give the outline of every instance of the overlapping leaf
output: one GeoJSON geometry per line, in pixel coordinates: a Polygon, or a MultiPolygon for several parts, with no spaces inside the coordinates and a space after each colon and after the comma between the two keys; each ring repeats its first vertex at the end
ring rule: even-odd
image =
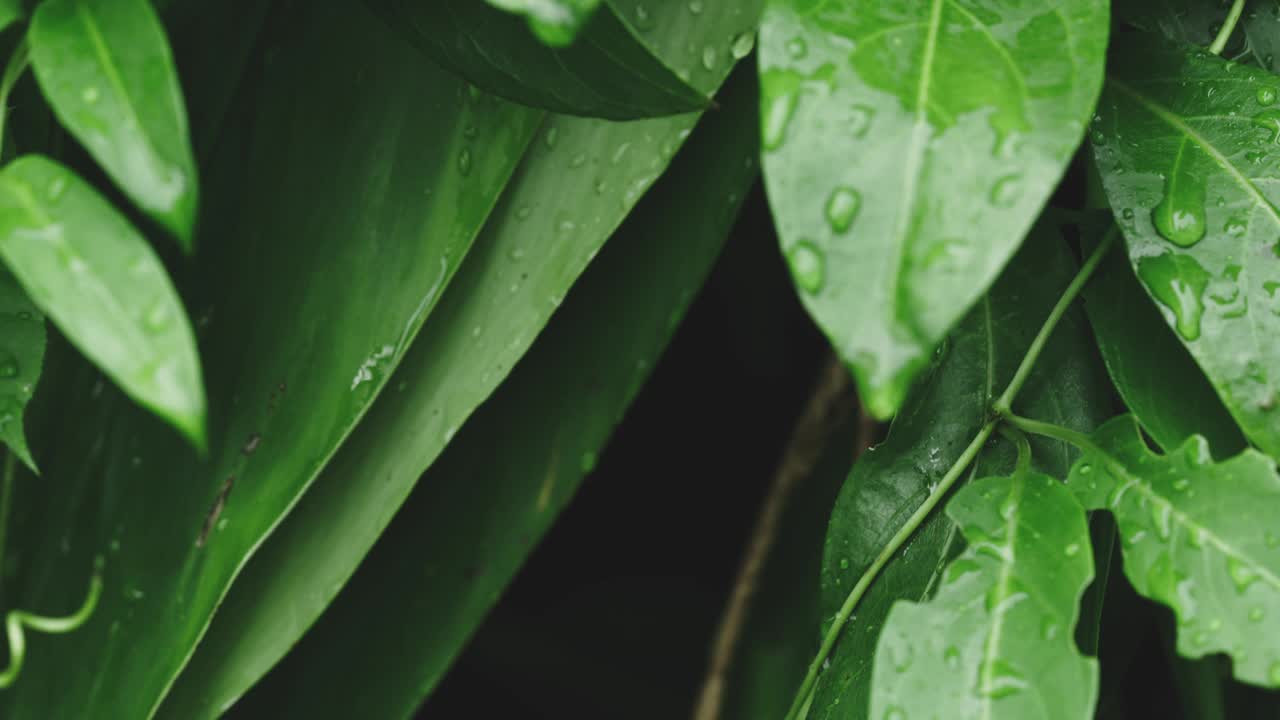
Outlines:
{"type": "Polygon", "coordinates": [[[815,4],[798,0],[775,0],[768,5],[761,33],[762,112],[765,177],[782,242],[806,306],[856,373],[863,400],[877,417],[892,416],[939,341],[982,295],[1020,245],[1080,141],[1100,88],[1110,19],[1106,0],[1066,0],[1014,4],[991,0],[873,3],[845,0],[815,4]]]}
{"type": "Polygon", "coordinates": [[[0,266],[0,443],[6,444],[33,472],[36,468],[28,447],[24,425],[24,412],[41,374],[46,341],[44,318],[12,276],[0,266]]]}
{"type": "MultiPolygon", "coordinates": [[[[250,565],[225,602],[204,642],[164,708],[164,715],[184,718],[212,712],[236,699],[291,648],[348,579],[423,471],[432,463],[475,408],[495,389],[531,344],[581,272],[670,161],[696,122],[696,115],[623,124],[554,115],[544,125],[457,277],[392,383],[398,390],[381,398],[321,478],[250,565]]],[[[728,50],[734,38],[753,25],[758,4],[743,3],[730,12],[691,16],[679,5],[655,11],[655,21],[675,17],[653,49],[678,68],[684,48],[691,43],[728,50]]],[[[689,73],[702,91],[712,92],[728,74],[728,62],[716,72],[689,73]]],[[[715,198],[725,209],[742,198],[741,192],[730,198],[715,198]]]]}
{"type": "Polygon", "coordinates": [[[134,202],[175,235],[189,253],[193,249],[198,179],[191,148],[182,93],[165,33],[148,0],[44,0],[34,13],[29,34],[32,66],[45,95],[59,119],[134,202]]]}
{"type": "Polygon", "coordinates": [[[0,256],[33,301],[87,357],[91,359],[131,397],[169,421],[202,449],[205,443],[206,401],[196,343],[186,312],[165,269],[148,243],[114,207],[70,170],[41,156],[25,156],[8,164],[0,173],[0,256]]]}
{"type": "MultiPolygon", "coordinates": [[[[951,335],[933,367],[895,421],[886,442],[868,452],[855,465],[832,512],[822,573],[824,618],[833,616],[858,578],[889,539],[916,510],[985,422],[991,396],[1003,388],[1070,277],[1073,263],[1060,238],[1042,228],[1035,233],[983,301],[951,335]]],[[[821,675],[810,715],[814,720],[866,719],[870,703],[872,666],[877,637],[893,602],[900,599],[922,601],[933,595],[945,564],[958,552],[961,540],[954,524],[939,512],[924,523],[909,543],[884,569],[861,601],[834,650],[829,668],[821,675]]],[[[1017,404],[1027,414],[1083,430],[1095,428],[1109,410],[1106,380],[1087,348],[1091,340],[1082,316],[1073,312],[1064,317],[1017,404]]],[[[1066,445],[1036,442],[1034,456],[1041,469],[1058,477],[1066,474],[1073,453],[1066,445]]],[[[980,456],[972,473],[983,475],[1012,471],[1012,456],[1004,444],[991,444],[980,456]]]]}
{"type": "Polygon", "coordinates": [[[320,4],[269,28],[253,70],[257,83],[244,93],[212,166],[208,237],[195,271],[181,282],[197,320],[211,397],[210,458],[202,462],[136,413],[126,412],[91,376],[47,378],[65,389],[57,447],[40,460],[46,481],[15,501],[30,515],[10,544],[24,557],[23,571],[5,586],[18,607],[49,608],[83,593],[84,570],[94,555],[106,554],[106,589],[88,625],[31,649],[23,676],[0,700],[0,715],[10,717],[128,719],[147,717],[188,658],[229,585],[252,553],[313,480],[375,398],[440,297],[535,132],[541,114],[477,94],[398,43],[357,1],[320,4]]]}
{"type": "Polygon", "coordinates": [[[561,46],[570,44],[574,39],[581,28],[600,4],[602,0],[487,0],[491,5],[513,12],[523,14],[527,19],[531,28],[542,41],[550,45],[561,46]]]}
{"type": "Polygon", "coordinates": [[[1091,447],[1073,467],[1067,483],[1087,508],[1105,508],[1114,512],[1122,540],[1125,573],[1138,593],[1171,607],[1178,622],[1178,652],[1192,659],[1221,651],[1231,656],[1235,678],[1254,684],[1280,688],[1280,587],[1280,479],[1273,460],[1252,449],[1223,462],[1214,463],[1204,438],[1194,437],[1167,455],[1156,454],[1147,447],[1132,416],[1125,416],[1108,422],[1093,435],[1091,447]]]}
{"type": "Polygon", "coordinates": [[[1280,259],[1275,246],[1280,232],[1280,147],[1280,77],[1154,38],[1133,38],[1120,49],[1102,101],[1093,137],[1095,152],[1109,199],[1126,238],[1129,256],[1139,278],[1250,439],[1270,455],[1280,454],[1280,259]]]}
{"type": "MultiPolygon", "coordinates": [[[[366,0],[391,26],[434,60],[487,91],[523,104],[564,113],[622,120],[689,112],[704,109],[708,100],[647,48],[634,29],[606,4],[593,14],[574,42],[562,48],[550,47],[531,35],[517,17],[474,0],[366,0]]],[[[721,16],[732,2],[717,0],[707,12],[721,16]]],[[[661,13],[687,9],[672,5],[651,11],[661,13]]]]}
{"type": "Polygon", "coordinates": [[[947,514],[970,546],[948,566],[934,598],[926,603],[899,602],[892,607],[879,640],[874,661],[871,718],[930,717],[943,708],[953,720],[1091,720],[1100,685],[1097,660],[1080,655],[1073,637],[1082,594],[1094,573],[1086,513],[1058,480],[1039,473],[1017,471],[1010,477],[985,478],[959,490],[947,506],[947,514]]]}

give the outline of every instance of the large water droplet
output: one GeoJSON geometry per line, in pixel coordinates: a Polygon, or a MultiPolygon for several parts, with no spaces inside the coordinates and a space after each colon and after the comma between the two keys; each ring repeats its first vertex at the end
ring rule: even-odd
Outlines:
{"type": "Polygon", "coordinates": [[[1071,543],[1065,547],[1064,552],[1066,556],[1070,557],[1074,557],[1080,552],[1081,548],[1080,544],[1076,543],[1071,543]]]}
{"type": "Polygon", "coordinates": [[[1269,105],[1274,104],[1277,98],[1277,94],[1275,90],[1269,87],[1262,87],[1257,90],[1256,95],[1257,102],[1261,105],[1269,105]]]}
{"type": "Polygon", "coordinates": [[[825,209],[826,218],[832,230],[837,233],[844,233],[850,228],[861,206],[861,196],[852,188],[845,186],[841,186],[833,190],[828,199],[825,209]]]}
{"type": "Polygon", "coordinates": [[[1280,143],[1280,108],[1269,108],[1254,115],[1252,119],[1253,123],[1265,129],[1270,133],[1269,142],[1274,143],[1280,143]]]}
{"type": "Polygon", "coordinates": [[[1189,256],[1167,253],[1157,256],[1145,258],[1139,262],[1138,274],[1159,302],[1169,308],[1175,316],[1175,326],[1179,334],[1187,341],[1193,341],[1199,338],[1201,317],[1203,313],[1203,294],[1210,279],[1209,275],[1197,261],[1189,256]]]}
{"type": "Polygon", "coordinates": [[[887,708],[882,720],[907,720],[907,716],[904,710],[896,706],[891,706],[887,708]]]}
{"type": "Polygon", "coordinates": [[[997,699],[1007,697],[1020,692],[1027,687],[1027,683],[1021,674],[1004,660],[995,660],[992,665],[990,674],[983,674],[979,690],[981,695],[997,699]]]}
{"type": "Polygon", "coordinates": [[[168,305],[163,301],[158,301],[149,309],[144,317],[144,325],[148,332],[154,333],[158,333],[164,330],[168,325],[170,315],[168,305]]]}
{"type": "Polygon", "coordinates": [[[709,71],[715,68],[717,57],[717,52],[715,48],[711,46],[708,46],[703,49],[702,56],[702,63],[704,68],[709,71]]]}
{"type": "Polygon", "coordinates": [[[1202,180],[1193,177],[1185,171],[1176,171],[1170,174],[1166,184],[1164,196],[1152,211],[1152,221],[1158,233],[1168,241],[1182,247],[1190,247],[1203,238],[1206,232],[1206,221],[1204,191],[1202,180]]]}
{"type": "Polygon", "coordinates": [[[786,50],[789,56],[793,59],[799,60],[806,56],[808,47],[805,39],[801,36],[795,36],[786,43],[786,50]]]}
{"type": "Polygon", "coordinates": [[[464,148],[459,154],[457,163],[459,172],[461,175],[466,176],[470,173],[472,166],[472,155],[470,150],[464,148]]]}
{"type": "Polygon", "coordinates": [[[755,40],[754,33],[749,32],[744,32],[734,37],[731,46],[731,53],[735,59],[741,59],[747,56],[753,49],[755,40]]]}
{"type": "Polygon", "coordinates": [[[1021,176],[1017,174],[1011,174],[999,178],[992,187],[989,198],[993,206],[1007,208],[1014,206],[1021,195],[1023,186],[1021,176]]]}
{"type": "Polygon", "coordinates": [[[1256,569],[1235,558],[1228,559],[1227,567],[1228,572],[1238,592],[1244,593],[1248,587],[1258,579],[1259,575],[1256,569]]]}
{"type": "MultiPolygon", "coordinates": [[[[766,150],[776,150],[785,142],[788,126],[795,111],[798,99],[798,92],[782,92],[775,95],[769,93],[766,85],[765,93],[767,98],[763,119],[762,144],[766,150]]],[[[767,84],[767,74],[765,80],[767,84]]]]}
{"type": "Polygon", "coordinates": [[[945,663],[948,668],[954,669],[958,667],[960,663],[960,654],[958,648],[955,646],[949,646],[945,649],[943,658],[945,663]]]}
{"type": "Polygon", "coordinates": [[[1051,641],[1057,637],[1060,627],[1059,623],[1052,617],[1045,617],[1042,622],[1041,629],[1041,636],[1046,641],[1051,641]]]}
{"type": "Polygon", "coordinates": [[[874,109],[869,106],[863,105],[855,105],[850,109],[849,122],[849,131],[853,138],[861,138],[866,135],[871,125],[875,113],[874,109]]]}
{"type": "Polygon", "coordinates": [[[0,350],[0,379],[10,379],[18,376],[20,372],[20,366],[15,356],[10,352],[6,350],[0,350]]]}
{"type": "Polygon", "coordinates": [[[87,104],[95,104],[100,98],[100,90],[95,86],[88,86],[82,89],[81,96],[82,100],[87,104]]]}
{"type": "Polygon", "coordinates": [[[821,290],[825,281],[825,270],[822,252],[810,241],[800,241],[794,246],[789,254],[790,267],[797,284],[808,293],[815,294],[821,290]]]}

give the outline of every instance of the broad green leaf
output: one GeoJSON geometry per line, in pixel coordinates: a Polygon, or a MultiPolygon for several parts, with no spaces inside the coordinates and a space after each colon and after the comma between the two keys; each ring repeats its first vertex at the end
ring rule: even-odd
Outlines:
{"type": "Polygon", "coordinates": [[[1251,448],[1225,462],[1213,463],[1206,440],[1196,436],[1165,456],[1149,450],[1132,415],[1110,420],[1092,436],[1093,446],[1074,464],[1067,483],[1087,508],[1108,509],[1114,514],[1122,536],[1125,574],[1139,594],[1171,607],[1178,621],[1178,652],[1193,659],[1218,652],[1230,654],[1236,679],[1258,685],[1280,687],[1280,590],[1280,479],[1273,460],[1251,448]]]}
{"type": "Polygon", "coordinates": [[[1051,2],[896,2],[772,0],[762,23],[760,57],[765,178],[781,241],[803,301],[856,375],[863,400],[876,417],[891,417],[939,342],[979,299],[1019,247],[1082,138],[1101,86],[1109,20],[1107,0],[1055,0],[1051,2]]]}
{"type": "Polygon", "coordinates": [[[199,328],[211,402],[210,456],[200,460],[104,392],[95,394],[95,378],[46,377],[68,392],[56,449],[41,458],[45,486],[59,488],[56,503],[45,503],[34,489],[15,506],[30,508],[30,519],[11,543],[25,558],[24,572],[5,585],[18,607],[57,607],[57,600],[83,594],[83,568],[95,554],[106,553],[106,590],[90,622],[76,632],[33,647],[21,679],[0,698],[0,716],[46,720],[147,718],[189,658],[225,592],[253,553],[313,481],[386,384],[468,250],[540,123],[541,114],[478,94],[399,43],[355,0],[319,4],[272,31],[269,55],[254,60],[254,83],[242,94],[210,167],[208,242],[183,286],[199,328]]]}
{"type": "Polygon", "coordinates": [[[0,31],[4,30],[24,18],[26,14],[22,0],[0,0],[0,31]]]}
{"type": "MultiPolygon", "coordinates": [[[[573,44],[560,48],[548,46],[530,34],[519,18],[475,0],[366,0],[392,27],[428,56],[486,91],[523,104],[569,114],[624,120],[689,112],[704,109],[708,103],[706,96],[690,85],[645,46],[634,30],[607,4],[593,15],[573,44]]],[[[723,16],[731,0],[715,0],[705,12],[723,16]]],[[[654,7],[653,13],[688,12],[672,3],[667,7],[654,7]]],[[[722,49],[710,45],[711,52],[722,49]]]]}
{"type": "Polygon", "coordinates": [[[1198,367],[1145,295],[1120,251],[1111,251],[1085,289],[1085,307],[1102,357],[1113,384],[1129,409],[1162,448],[1171,451],[1196,434],[1204,435],[1218,455],[1227,455],[1243,449],[1246,443],[1239,429],[1198,367]]]}
{"type": "Polygon", "coordinates": [[[556,46],[563,46],[571,44],[581,28],[600,4],[600,0],[487,0],[493,6],[524,15],[527,19],[530,27],[545,44],[556,46]]]}
{"type": "MultiPolygon", "coordinates": [[[[708,115],[670,173],[639,206],[578,283],[535,346],[488,403],[469,420],[451,446],[428,471],[340,597],[286,660],[234,715],[241,717],[405,717],[433,689],[537,542],[571,498],[630,401],[639,390],[716,257],[754,174],[755,128],[748,121],[756,100],[753,75],[741,72],[722,99],[726,112],[708,115]],[[359,693],[351,693],[351,651],[397,660],[358,674],[359,693]]],[[[388,456],[413,444],[414,435],[434,428],[414,423],[408,409],[436,405],[429,397],[438,385],[417,383],[408,361],[397,376],[410,384],[403,393],[387,394],[397,415],[388,417],[381,402],[369,418],[400,441],[382,446],[388,456]]],[[[332,478],[334,487],[359,482],[362,473],[380,477],[385,462],[352,467],[352,474],[332,478]]],[[[294,518],[318,522],[326,516],[307,512],[310,493],[294,518]]],[[[378,508],[366,489],[364,497],[346,495],[378,508]]],[[[299,577],[290,571],[276,582],[294,582],[299,577]]],[[[308,524],[311,533],[328,526],[308,524]]]]}
{"type": "Polygon", "coordinates": [[[778,720],[784,717],[819,643],[817,629],[822,622],[819,578],[826,524],[840,488],[849,471],[858,439],[852,423],[848,423],[831,438],[820,463],[789,499],[778,530],[778,534],[759,579],[725,685],[722,717],[734,720],[778,720]]]}
{"type": "MultiPolygon", "coordinates": [[[[553,115],[544,125],[455,280],[391,384],[398,390],[381,398],[319,480],[250,565],[222,605],[207,637],[161,713],[169,717],[203,716],[233,702],[292,647],[349,578],[419,478],[480,403],[495,389],[532,343],[582,271],[667,164],[697,121],[696,115],[621,123],[553,115]]],[[[678,4],[655,10],[661,18],[676,12],[685,21],[671,26],[655,50],[663,57],[680,57],[687,45],[722,45],[753,24],[758,5],[743,3],[734,13],[690,15],[678,4]]],[[[729,72],[727,63],[717,76],[694,76],[713,91],[729,72]]],[[[727,209],[743,195],[712,199],[727,209]]]]}
{"type": "MultiPolygon", "coordinates": [[[[894,422],[886,442],[865,454],[855,465],[832,512],[822,570],[823,618],[832,618],[861,574],[954,462],[983,425],[991,397],[1002,390],[1073,273],[1075,263],[1060,237],[1040,226],[984,299],[952,333],[934,364],[894,422]]],[[[820,677],[811,720],[866,718],[870,702],[873,659],[878,635],[894,600],[924,601],[934,593],[945,564],[960,550],[961,538],[953,523],[938,512],[919,528],[909,545],[889,563],[861,601],[834,650],[829,669],[820,677]]],[[[1105,377],[1092,356],[1090,335],[1082,314],[1072,311],[1060,323],[1017,404],[1020,412],[1086,431],[1097,426],[1111,409],[1105,377]]],[[[1041,471],[1060,477],[1066,475],[1075,452],[1061,443],[1033,440],[1034,458],[1041,471]]],[[[994,442],[983,451],[969,477],[1011,472],[1014,464],[1006,443],[994,442]]]]}
{"type": "Polygon", "coordinates": [[[60,122],[74,135],[120,187],[141,208],[178,237],[186,252],[193,250],[198,188],[198,177],[192,153],[182,92],[163,27],[148,0],[43,0],[34,13],[28,34],[33,69],[42,89],[60,122]]]}
{"type": "Polygon", "coordinates": [[[1280,229],[1280,212],[1275,205],[1280,185],[1280,154],[1274,151],[1280,114],[1280,77],[1158,39],[1133,37],[1119,49],[1099,110],[1092,140],[1106,192],[1126,238],[1129,256],[1138,277],[1251,441],[1269,454],[1280,455],[1280,375],[1280,256],[1273,252],[1280,229]]]}
{"type": "Polygon", "coordinates": [[[43,316],[11,275],[0,266],[0,442],[6,445],[34,472],[36,467],[27,443],[24,427],[24,411],[31,398],[42,371],[46,340],[46,334],[43,316]]]}
{"type": "Polygon", "coordinates": [[[130,397],[170,422],[200,448],[205,448],[206,400],[195,339],[183,305],[162,263],[141,234],[106,200],[70,170],[46,158],[34,155],[21,157],[0,170],[0,256],[35,303],[81,351],[117,383],[130,397]]]}
{"type": "Polygon", "coordinates": [[[969,547],[947,567],[934,597],[927,603],[899,602],[892,607],[879,640],[874,661],[871,718],[928,717],[942,708],[954,720],[1091,720],[1098,696],[1099,678],[1097,659],[1082,657],[1073,640],[1081,596],[1094,575],[1086,514],[1067,489],[1053,477],[1028,471],[979,480],[959,490],[947,505],[947,517],[960,528],[969,547]]]}

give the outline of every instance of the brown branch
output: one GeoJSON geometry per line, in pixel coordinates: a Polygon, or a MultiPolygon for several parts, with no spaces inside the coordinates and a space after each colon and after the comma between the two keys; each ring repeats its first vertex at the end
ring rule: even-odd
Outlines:
{"type": "MultiPolygon", "coordinates": [[[[729,669],[763,569],[777,534],[779,524],[788,501],[796,487],[809,476],[821,456],[829,437],[843,421],[852,407],[848,371],[833,354],[828,358],[785,449],[752,534],[713,644],[707,674],[693,716],[694,720],[716,720],[720,714],[729,669]]],[[[863,420],[858,423],[857,447],[861,450],[871,441],[867,427],[875,428],[874,424],[863,420]]]]}

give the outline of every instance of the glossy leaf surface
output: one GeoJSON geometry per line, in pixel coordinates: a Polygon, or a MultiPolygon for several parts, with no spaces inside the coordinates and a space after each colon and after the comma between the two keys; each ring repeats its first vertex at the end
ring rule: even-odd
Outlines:
{"type": "Polygon", "coordinates": [[[206,401],[196,343],[185,309],[162,263],[144,238],[107,200],[70,170],[42,156],[25,156],[8,164],[0,173],[0,255],[33,301],[79,349],[117,383],[130,396],[171,423],[199,447],[205,446],[206,401]]]}
{"type": "MultiPolygon", "coordinates": [[[[369,4],[406,39],[438,63],[466,78],[479,88],[520,103],[564,113],[621,120],[690,112],[706,108],[707,97],[691,86],[646,47],[634,29],[606,4],[593,14],[574,42],[563,48],[551,47],[531,35],[519,18],[475,0],[368,0],[369,4]]],[[[680,11],[694,25],[706,20],[673,3],[652,10],[653,14],[680,11]]],[[[715,2],[705,12],[726,16],[734,2],[715,2]]]]}
{"type": "Polygon", "coordinates": [[[1125,573],[1138,593],[1170,607],[1177,617],[1179,653],[1193,659],[1221,651],[1232,657],[1235,678],[1254,684],[1280,688],[1280,647],[1274,640],[1280,633],[1280,478],[1271,459],[1251,448],[1224,462],[1214,463],[1204,438],[1194,437],[1166,455],[1155,454],[1146,445],[1132,416],[1125,416],[1106,423],[1091,439],[1095,445],[1073,467],[1067,483],[1087,508],[1107,508],[1115,515],[1122,540],[1125,573]]]}
{"type": "Polygon", "coordinates": [[[880,636],[874,662],[871,718],[928,717],[942,708],[954,720],[1092,720],[1099,684],[1098,660],[1081,656],[1074,639],[1081,597],[1094,572],[1088,525],[1083,508],[1057,479],[1027,471],[1007,477],[984,478],[960,489],[947,505],[947,517],[961,529],[968,548],[946,568],[935,596],[927,603],[899,602],[893,606],[880,636]]]}
{"type": "Polygon", "coordinates": [[[35,517],[12,542],[29,560],[25,574],[5,585],[19,607],[59,607],[58,600],[83,594],[83,573],[94,554],[107,554],[106,590],[88,625],[32,648],[22,680],[0,698],[3,717],[126,719],[147,718],[188,659],[217,605],[249,557],[319,473],[384,386],[461,262],[535,132],[541,114],[480,95],[400,44],[357,2],[328,2],[270,26],[251,72],[256,82],[242,95],[211,167],[209,241],[183,284],[198,322],[211,399],[210,456],[203,462],[103,393],[94,393],[95,378],[63,378],[69,399],[57,450],[39,458],[48,484],[61,488],[55,504],[36,494],[20,499],[35,517]]]}
{"type": "MultiPolygon", "coordinates": [[[[638,391],[712,265],[754,175],[755,127],[736,121],[752,112],[755,96],[751,74],[742,73],[722,101],[727,112],[707,116],[673,168],[610,241],[530,352],[490,401],[470,419],[450,447],[430,469],[342,594],[295,650],[237,712],[236,717],[311,717],[322,714],[404,717],[433,689],[542,535],[573,496],[628,404],[638,391]],[[369,650],[398,662],[361,675],[361,694],[351,694],[342,678],[350,677],[349,653],[369,650]],[[401,590],[391,595],[383,591],[391,581],[401,590]],[[495,438],[502,438],[504,452],[494,453],[495,438]],[[526,429],[516,437],[508,432],[512,426],[526,429]]],[[[401,423],[376,426],[389,431],[401,423]]]]}
{"type": "Polygon", "coordinates": [[[982,0],[975,2],[889,2],[773,0],[762,23],[760,56],[765,177],[784,251],[805,304],[857,376],[861,396],[873,414],[886,419],[898,409],[912,381],[927,364],[935,347],[984,293],[1020,245],[1082,138],[1101,85],[1109,19],[1106,0],[1064,0],[1019,4],[982,0]]]}
{"type": "MultiPolygon", "coordinates": [[[[822,572],[823,618],[833,617],[857,579],[955,461],[984,423],[991,396],[1002,390],[1074,271],[1074,263],[1061,239],[1048,229],[1039,227],[984,300],[950,336],[940,356],[891,427],[887,441],[865,454],[855,465],[832,512],[822,572]]],[[[959,550],[962,541],[954,524],[938,512],[922,525],[906,548],[890,562],[869,589],[836,645],[829,669],[821,675],[810,716],[813,720],[866,718],[870,704],[873,658],[879,633],[892,604],[899,599],[921,602],[933,594],[946,564],[959,550]]],[[[1023,413],[1084,431],[1097,426],[1111,409],[1104,376],[1087,348],[1091,341],[1082,314],[1070,311],[1058,327],[1015,406],[1023,413]]],[[[1033,441],[1033,459],[1040,470],[1060,477],[1066,475],[1075,452],[1062,443],[1033,441]]],[[[1011,472],[1013,466],[1011,448],[997,440],[981,453],[969,477],[1011,472]]]]}
{"type": "MultiPolygon", "coordinates": [[[[698,121],[695,115],[621,123],[552,115],[543,126],[464,265],[391,384],[398,390],[379,400],[320,479],[250,565],[227,598],[187,673],[181,678],[162,714],[182,718],[211,712],[237,699],[292,647],[349,578],[424,470],[430,466],[477,406],[501,383],[563,300],[571,285],[662,171],[698,121]]],[[[743,3],[734,17],[710,15],[661,35],[655,52],[676,62],[687,45],[725,45],[753,23],[758,5],[743,3]]],[[[690,75],[708,93],[720,85],[728,71],[727,64],[716,73],[690,75]]],[[[685,9],[675,4],[657,14],[656,20],[685,9]]],[[[718,200],[726,208],[742,199],[740,193],[718,200]]]]}
{"type": "Polygon", "coordinates": [[[177,237],[188,252],[192,250],[198,191],[198,178],[191,147],[183,96],[164,30],[148,0],[44,0],[35,11],[28,35],[34,72],[58,119],[83,145],[133,201],[177,237]]]}
{"type": "Polygon", "coordinates": [[[1204,435],[1218,456],[1224,456],[1240,451],[1246,444],[1243,435],[1203,374],[1144,293],[1120,249],[1113,249],[1085,290],[1085,306],[1102,358],[1114,385],[1128,408],[1162,448],[1172,451],[1195,434],[1204,435]]]}
{"type": "Polygon", "coordinates": [[[600,4],[600,0],[487,0],[493,6],[524,15],[527,19],[530,27],[541,40],[549,45],[562,46],[572,43],[578,32],[600,4]]]}
{"type": "Polygon", "coordinates": [[[34,472],[36,467],[28,446],[24,426],[24,411],[31,398],[41,374],[46,342],[45,319],[11,274],[0,267],[0,443],[4,444],[34,472]]]}
{"type": "Polygon", "coordinates": [[[1121,49],[1099,109],[1093,144],[1106,192],[1126,238],[1129,256],[1138,277],[1251,441],[1271,455],[1280,454],[1280,255],[1275,254],[1280,218],[1275,202],[1280,196],[1280,154],[1276,148],[1280,78],[1260,70],[1236,65],[1199,51],[1152,38],[1134,38],[1121,49]]]}

